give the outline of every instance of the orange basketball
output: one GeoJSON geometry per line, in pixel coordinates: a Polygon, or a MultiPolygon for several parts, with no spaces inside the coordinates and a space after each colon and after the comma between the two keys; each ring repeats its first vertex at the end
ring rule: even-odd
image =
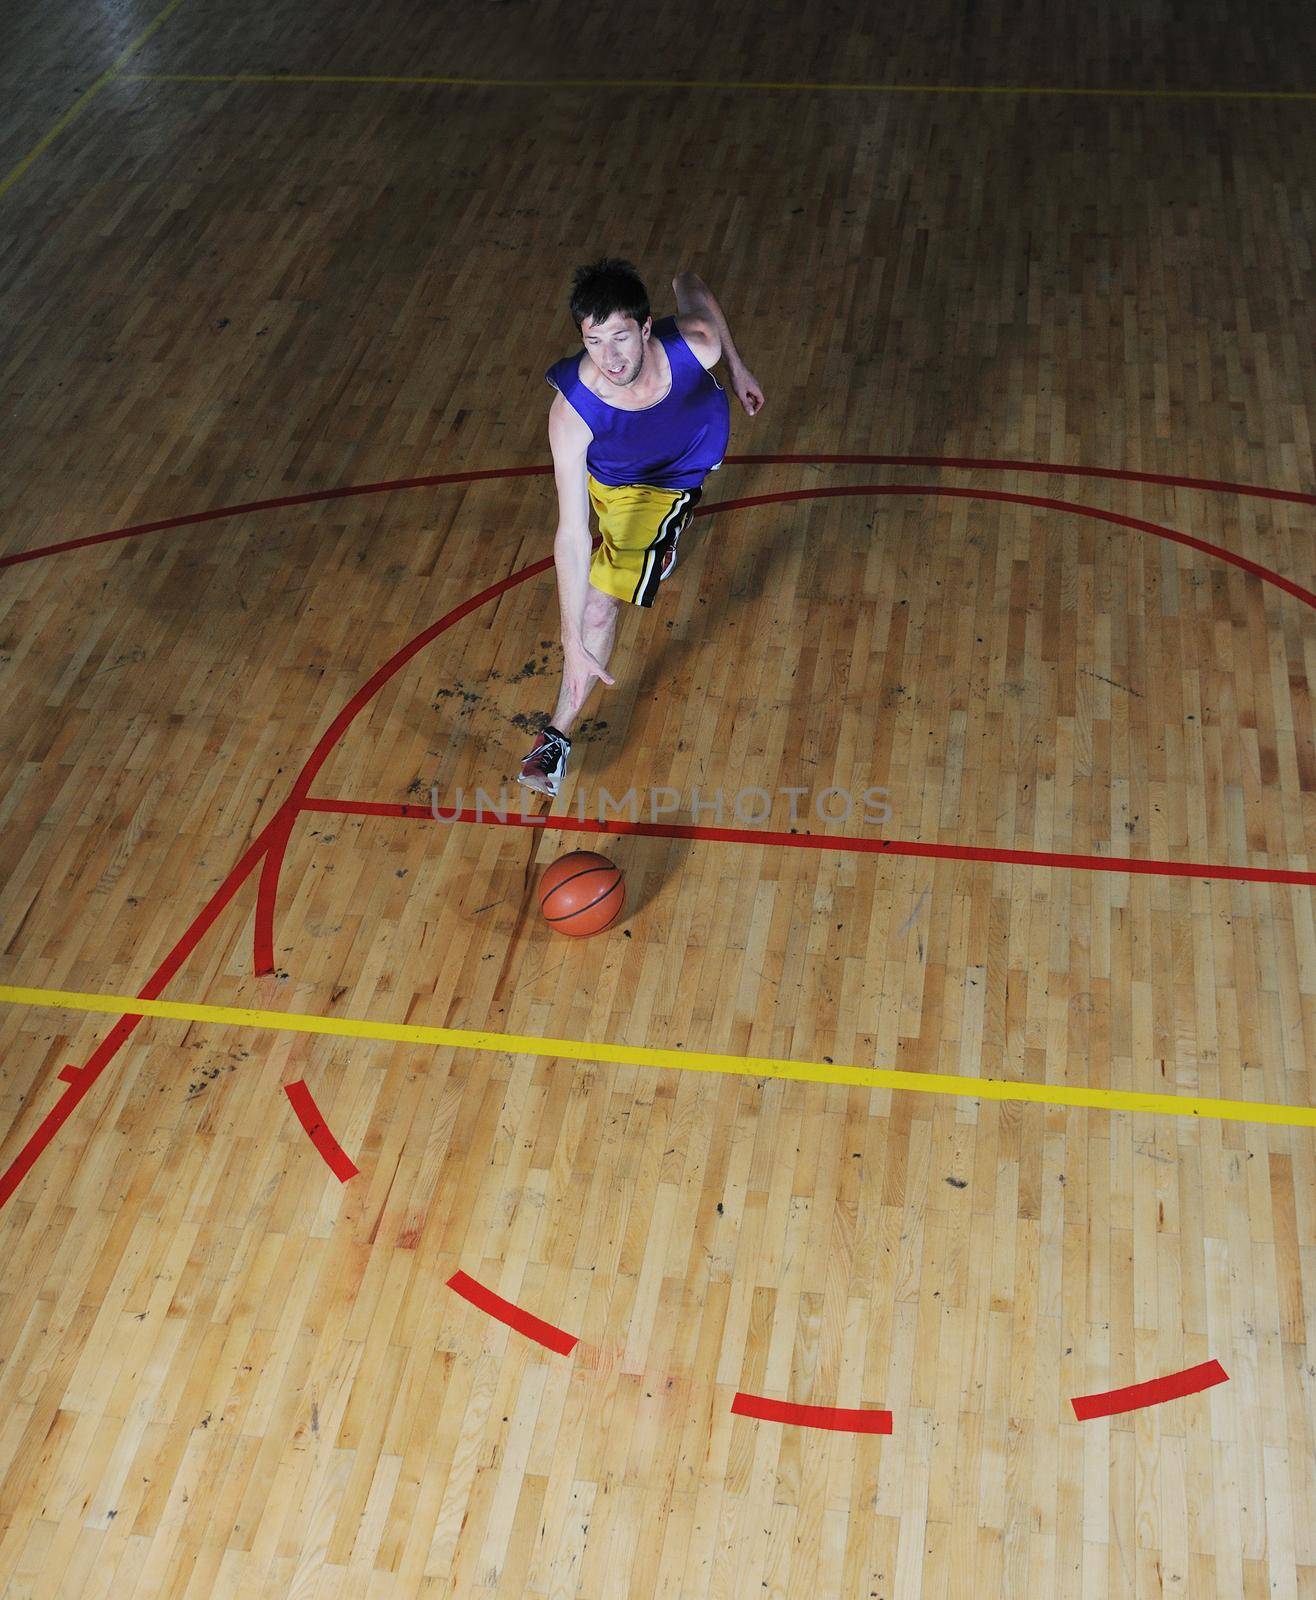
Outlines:
{"type": "Polygon", "coordinates": [[[621,911],[624,901],[624,881],[622,871],[606,857],[590,851],[574,851],[559,858],[546,869],[540,882],[540,905],[545,919],[556,931],[576,937],[595,934],[610,925],[621,911]]]}

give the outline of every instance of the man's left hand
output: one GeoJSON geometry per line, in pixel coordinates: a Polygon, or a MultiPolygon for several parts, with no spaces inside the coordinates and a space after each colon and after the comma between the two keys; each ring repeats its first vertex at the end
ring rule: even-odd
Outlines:
{"type": "Polygon", "coordinates": [[[764,396],[756,378],[743,364],[730,374],[732,391],[740,401],[748,415],[753,416],[764,405],[764,396]]]}

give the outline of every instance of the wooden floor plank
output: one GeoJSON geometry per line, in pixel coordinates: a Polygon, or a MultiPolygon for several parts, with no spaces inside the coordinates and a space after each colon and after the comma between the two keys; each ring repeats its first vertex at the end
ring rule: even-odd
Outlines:
{"type": "MultiPolygon", "coordinates": [[[[7,984],[134,994],[185,948],[162,993],[207,1004],[1310,1107],[1316,972],[1310,887],[435,821],[430,803],[505,791],[553,699],[560,659],[553,573],[521,580],[441,632],[383,683],[332,745],[310,789],[319,800],[415,807],[415,816],[308,810],[292,824],[273,902],[274,972],[255,971],[259,869],[210,917],[205,910],[344,706],[392,655],[466,601],[551,555],[555,496],[547,465],[545,368],[577,344],[565,307],[572,268],[604,251],[636,261],[663,316],[679,269],[705,276],[768,400],[752,421],[733,399],[733,440],[655,609],[621,620],[613,687],[586,708],[559,810],[674,803],[668,822],[1307,871],[1316,863],[1316,617],[1253,569],[1121,521],[1139,519],[1315,589],[1310,139],[1316,72],[1306,18],[1291,4],[1176,21],[1040,7],[958,16],[617,6],[582,23],[560,5],[208,12],[185,1],[100,83],[157,14],[33,13],[0,66],[2,559],[63,541],[289,496],[296,502],[96,543],[0,569],[0,941],[7,984]],[[549,860],[585,844],[624,865],[627,910],[602,937],[569,941],[541,923],[533,883],[549,860]],[[306,501],[317,492],[482,471],[512,474],[306,501]],[[1129,477],[1141,472],[1298,492],[1299,501],[1129,477]],[[761,821],[734,814],[745,785],[769,792],[761,821]]],[[[35,1596],[843,1597],[1316,1595],[1316,1159],[1310,1130],[542,1059],[146,1018],[107,1047],[113,1018],[0,1007],[0,1168],[19,1157],[98,1048],[112,1058],[10,1194],[0,1225],[0,1586],[35,1596]],[[1080,1422],[1070,1402],[1216,1359],[1229,1381],[1165,1404],[1080,1422]],[[733,1414],[734,1397],[893,1413],[889,1436],[819,1430],[733,1414]],[[578,1341],[565,1357],[500,1324],[447,1287],[457,1270],[578,1341]],[[284,1090],[301,1080],[358,1174],[340,1183],[307,1138],[284,1090]]]]}

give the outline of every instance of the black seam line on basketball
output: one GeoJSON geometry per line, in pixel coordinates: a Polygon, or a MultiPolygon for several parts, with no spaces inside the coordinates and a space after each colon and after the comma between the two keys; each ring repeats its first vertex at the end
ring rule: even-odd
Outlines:
{"type": "Polygon", "coordinates": [[[593,908],[621,887],[621,882],[619,878],[592,901],[560,916],[551,916],[545,911],[545,920],[551,923],[562,920],[569,920],[593,908]]]}
{"type": "Polygon", "coordinates": [[[620,885],[622,881],[620,872],[613,883],[586,906],[579,906],[565,913],[551,915],[547,909],[547,905],[560,886],[556,886],[541,901],[541,910],[548,921],[564,920],[572,917],[598,903],[620,885]]]}
{"type": "MultiPolygon", "coordinates": [[[[597,865],[591,865],[574,872],[553,885],[541,899],[541,905],[553,894],[570,882],[593,871],[606,870],[597,865]]],[[[614,864],[612,870],[617,871],[614,864]]]]}

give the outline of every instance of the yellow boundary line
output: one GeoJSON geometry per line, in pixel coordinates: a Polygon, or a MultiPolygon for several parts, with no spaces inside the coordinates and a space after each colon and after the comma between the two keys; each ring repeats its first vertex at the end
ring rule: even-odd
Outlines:
{"type": "Polygon", "coordinates": [[[1316,1128],[1316,1107],[1031,1083],[775,1058],[764,1058],[376,1021],[71,991],[0,985],[0,1003],[117,1015],[127,1015],[412,1044],[444,1046],[508,1054],[790,1080],[981,1099],[1316,1128]]]}
{"type": "Polygon", "coordinates": [[[131,81],[228,84],[280,83],[523,88],[537,89],[590,88],[738,90],[865,93],[923,95],[1045,96],[1186,100],[1243,100],[1316,101],[1316,91],[1103,88],[1031,86],[994,86],[881,83],[775,82],[706,80],[526,79],[477,78],[433,75],[365,75],[270,73],[224,74],[138,73],[124,75],[131,81]]]}
{"type": "Polygon", "coordinates": [[[0,198],[4,195],[29,167],[71,123],[104,87],[117,76],[122,76],[120,69],[167,20],[184,0],[171,0],[141,34],[137,36],[104,73],[91,85],[27,155],[18,163],[0,183],[0,198]]]}
{"type": "Polygon", "coordinates": [[[1135,89],[1050,86],[946,85],[895,83],[852,83],[636,79],[510,79],[423,75],[253,74],[126,73],[121,69],[184,1],[171,1],[0,182],[0,198],[114,78],[140,83],[265,84],[273,83],[516,88],[527,89],[675,89],[822,92],[925,95],[1043,96],[1177,100],[1314,101],[1316,91],[1135,89]]]}

